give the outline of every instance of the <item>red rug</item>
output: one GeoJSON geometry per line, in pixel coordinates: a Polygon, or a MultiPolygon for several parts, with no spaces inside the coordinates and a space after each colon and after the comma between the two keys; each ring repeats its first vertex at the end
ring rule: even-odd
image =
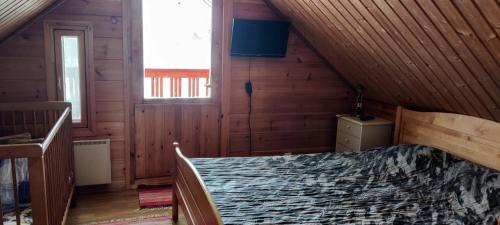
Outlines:
{"type": "Polygon", "coordinates": [[[132,219],[120,220],[110,222],[96,223],[93,225],[161,225],[172,225],[171,221],[168,217],[164,216],[160,216],[162,217],[144,218],[136,218],[132,219]]]}
{"type": "Polygon", "coordinates": [[[139,197],[139,204],[141,208],[162,207],[171,206],[172,204],[172,189],[169,187],[147,187],[145,188],[140,188],[138,189],[139,197]]]}

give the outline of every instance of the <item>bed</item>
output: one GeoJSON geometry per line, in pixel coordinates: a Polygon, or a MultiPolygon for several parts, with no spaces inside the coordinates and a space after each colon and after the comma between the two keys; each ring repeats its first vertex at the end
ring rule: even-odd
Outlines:
{"type": "Polygon", "coordinates": [[[62,102],[28,102],[26,103],[0,103],[0,137],[11,136],[28,136],[29,141],[18,142],[20,139],[10,139],[17,141],[0,144],[0,190],[0,218],[1,224],[34,224],[38,225],[59,224],[64,224],[74,188],[74,179],[71,108],[70,103],[62,102]]]}
{"type": "MultiPolygon", "coordinates": [[[[441,224],[497,224],[500,217],[500,123],[462,115],[442,113],[417,112],[398,107],[393,147],[380,148],[361,153],[332,154],[326,153],[306,155],[262,157],[202,159],[188,159],[183,156],[178,146],[176,152],[177,168],[173,199],[183,208],[188,224],[441,224]]],[[[177,219],[177,203],[173,207],[173,218],[177,219]]]]}

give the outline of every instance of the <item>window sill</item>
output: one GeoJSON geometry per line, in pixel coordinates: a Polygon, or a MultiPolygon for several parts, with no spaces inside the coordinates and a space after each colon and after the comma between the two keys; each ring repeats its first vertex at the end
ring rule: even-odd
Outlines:
{"type": "Polygon", "coordinates": [[[215,101],[213,97],[209,97],[211,98],[175,98],[155,99],[143,99],[142,102],[143,105],[216,105],[218,102],[215,101]]]}
{"type": "Polygon", "coordinates": [[[96,135],[95,131],[93,129],[80,127],[73,127],[73,131],[72,134],[74,138],[85,137],[92,137],[96,135]]]}

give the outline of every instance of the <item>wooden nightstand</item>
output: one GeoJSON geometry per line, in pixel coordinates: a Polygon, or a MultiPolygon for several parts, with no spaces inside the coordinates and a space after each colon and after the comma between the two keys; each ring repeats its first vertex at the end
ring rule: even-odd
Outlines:
{"type": "Polygon", "coordinates": [[[359,151],[375,147],[384,146],[389,146],[391,142],[391,135],[393,124],[394,122],[379,118],[366,121],[362,121],[357,118],[350,115],[337,115],[338,119],[336,145],[336,152],[355,151],[359,151]]]}

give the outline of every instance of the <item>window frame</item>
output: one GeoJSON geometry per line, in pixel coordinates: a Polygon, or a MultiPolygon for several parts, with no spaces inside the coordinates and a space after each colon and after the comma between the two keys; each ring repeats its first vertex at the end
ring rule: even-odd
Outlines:
{"type": "Polygon", "coordinates": [[[93,83],[94,85],[93,49],[93,28],[91,22],[81,21],[72,21],[48,20],[44,22],[44,31],[46,62],[47,88],[48,101],[64,101],[64,90],[61,85],[58,85],[62,77],[62,63],[60,59],[60,55],[61,47],[57,38],[61,37],[66,34],[70,36],[79,36],[79,50],[81,68],[80,69],[81,82],[80,84],[82,104],[81,107],[82,119],[80,123],[73,123],[73,132],[75,136],[94,136],[96,124],[95,119],[95,97],[93,83]]]}
{"type": "Polygon", "coordinates": [[[84,41],[85,39],[83,31],[69,30],[54,30],[54,40],[55,44],[54,46],[56,69],[56,92],[58,101],[65,101],[65,95],[66,93],[64,84],[65,84],[63,68],[64,67],[63,63],[63,54],[62,37],[69,36],[73,36],[78,38],[78,59],[80,80],[79,87],[80,85],[81,118],[80,122],[73,122],[73,126],[79,128],[86,127],[88,126],[87,105],[88,105],[86,92],[86,79],[85,56],[85,45],[84,41]]]}
{"type": "Polygon", "coordinates": [[[130,30],[129,36],[130,40],[130,53],[129,60],[131,72],[132,94],[131,98],[134,103],[139,104],[177,105],[181,104],[204,105],[214,105],[220,103],[220,79],[222,72],[222,9],[223,0],[212,0],[212,21],[211,54],[211,64],[209,78],[209,84],[206,88],[210,88],[210,97],[206,98],[160,98],[146,99],[144,96],[144,66],[143,31],[142,0],[126,0],[126,13],[128,13],[130,30]]]}

